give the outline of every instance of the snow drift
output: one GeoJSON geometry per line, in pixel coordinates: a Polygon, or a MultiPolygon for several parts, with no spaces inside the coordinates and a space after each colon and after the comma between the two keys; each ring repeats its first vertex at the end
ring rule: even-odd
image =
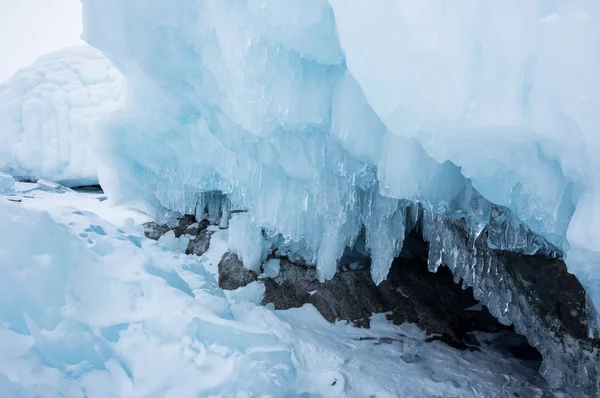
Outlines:
{"type": "Polygon", "coordinates": [[[90,141],[94,123],[108,114],[122,102],[124,94],[124,81],[117,69],[96,49],[84,46],[58,51],[42,57],[32,65],[20,71],[0,86],[0,170],[16,176],[34,180],[40,178],[64,183],[68,185],[87,185],[97,183],[97,161],[90,141]]]}

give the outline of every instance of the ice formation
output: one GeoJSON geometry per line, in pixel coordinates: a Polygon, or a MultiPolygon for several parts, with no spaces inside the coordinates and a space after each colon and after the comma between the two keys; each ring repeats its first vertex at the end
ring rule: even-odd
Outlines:
{"type": "Polygon", "coordinates": [[[91,142],[92,128],[95,122],[109,113],[122,102],[124,94],[124,81],[117,69],[96,49],[85,46],[58,51],[42,57],[32,65],[19,71],[11,79],[0,85],[0,170],[18,176],[34,180],[39,178],[62,182],[68,185],[87,185],[97,183],[97,164],[91,142]]]}
{"type": "Polygon", "coordinates": [[[13,192],[15,182],[13,177],[7,174],[0,172],[0,194],[4,194],[13,192]]]}
{"type": "MultiPolygon", "coordinates": [[[[546,7],[539,1],[527,5],[482,3],[475,6],[466,1],[451,9],[435,2],[387,1],[374,8],[363,2],[311,0],[281,3],[267,0],[219,3],[183,1],[173,8],[169,2],[100,2],[91,0],[84,3],[84,38],[109,56],[128,78],[132,101],[127,110],[113,115],[104,125],[100,146],[102,183],[113,197],[185,213],[194,213],[200,192],[219,190],[228,194],[233,208],[247,209],[255,224],[293,244],[309,260],[316,263],[323,279],[333,276],[336,260],[365,227],[368,249],[374,257],[373,279],[381,280],[401,245],[402,220],[397,216],[398,199],[418,200],[431,206],[467,212],[475,235],[488,222],[490,202],[506,206],[532,229],[566,251],[570,216],[584,212],[592,219],[594,161],[592,144],[579,156],[579,151],[594,134],[598,121],[593,112],[599,79],[591,71],[597,59],[592,28],[596,6],[593,2],[560,2],[546,7]],[[499,27],[513,15],[519,15],[509,36],[499,27]],[[571,56],[550,62],[563,48],[571,56]],[[386,14],[382,24],[375,23],[377,16],[386,14]],[[577,70],[583,58],[588,69],[577,70]],[[560,83],[565,74],[575,79],[560,83]],[[513,46],[516,37],[527,37],[513,46]]],[[[587,235],[575,243],[595,248],[586,228],[571,225],[569,236],[587,235]]]]}
{"type": "MultiPolygon", "coordinates": [[[[248,239],[232,243],[247,267],[256,269],[270,249],[316,264],[320,280],[332,278],[344,249],[364,240],[374,282],[385,280],[391,261],[400,253],[415,201],[425,209],[432,270],[444,260],[463,278],[471,271],[471,286],[484,286],[482,302],[495,314],[535,337],[536,332],[519,311],[509,312],[510,301],[482,271],[474,246],[466,258],[448,241],[440,216],[464,222],[470,243],[490,224],[499,229],[488,245],[527,254],[561,256],[576,247],[600,250],[600,241],[595,231],[600,173],[596,157],[600,119],[596,110],[600,100],[600,37],[596,28],[600,7],[594,0],[531,1],[526,3],[465,0],[449,5],[440,0],[384,0],[380,2],[325,0],[178,1],[176,8],[170,1],[85,0],[84,5],[84,40],[103,51],[127,77],[130,103],[101,124],[99,179],[113,201],[153,209],[156,213],[209,214],[221,205],[224,212],[241,210],[246,214],[232,218],[230,234],[248,239]],[[228,200],[206,201],[206,193],[221,191],[228,200]]],[[[555,387],[581,370],[562,366],[560,359],[546,363],[546,375],[555,387]]],[[[599,305],[600,297],[584,273],[578,273],[599,305]]],[[[534,343],[549,344],[550,335],[534,343]]]]}
{"type": "Polygon", "coordinates": [[[384,1],[376,7],[361,0],[329,0],[334,9],[340,39],[349,69],[360,85],[374,110],[389,129],[398,135],[415,137],[432,157],[440,162],[449,160],[460,166],[463,174],[472,180],[473,186],[492,202],[508,206],[533,229],[559,240],[563,238],[572,213],[576,208],[576,214],[568,228],[569,243],[600,250],[600,240],[594,226],[599,215],[597,208],[600,170],[596,154],[600,144],[597,138],[600,122],[597,110],[600,104],[600,77],[596,71],[600,65],[600,35],[597,29],[600,4],[592,0],[546,2],[542,0],[524,2],[462,1],[448,5],[444,1],[394,0],[384,1]]]}

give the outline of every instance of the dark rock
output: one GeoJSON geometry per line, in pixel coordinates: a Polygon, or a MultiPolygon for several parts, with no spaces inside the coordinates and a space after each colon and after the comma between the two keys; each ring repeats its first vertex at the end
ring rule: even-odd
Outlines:
{"type": "Polygon", "coordinates": [[[549,318],[559,322],[544,323],[546,327],[558,327],[561,334],[569,335],[577,339],[587,339],[588,335],[586,300],[586,292],[574,275],[570,274],[567,270],[566,264],[560,259],[546,259],[542,257],[521,255],[509,252],[495,251],[497,255],[505,265],[507,271],[517,286],[519,291],[524,292],[530,304],[542,321],[549,318]]]}
{"type": "Polygon", "coordinates": [[[196,223],[194,215],[186,215],[179,219],[176,227],[170,227],[167,225],[160,225],[155,222],[148,222],[144,224],[145,236],[150,239],[157,240],[169,231],[174,231],[175,237],[179,238],[184,234],[189,234],[195,236],[208,227],[209,223],[205,220],[200,221],[197,226],[192,226],[196,223]]]}
{"type": "Polygon", "coordinates": [[[176,238],[177,237],[178,238],[186,232],[190,226],[196,222],[195,220],[195,216],[191,215],[185,215],[185,216],[180,219],[179,219],[177,227],[173,229],[176,238]]]}
{"type": "Polygon", "coordinates": [[[257,280],[257,274],[244,268],[242,260],[235,254],[228,252],[223,257],[219,263],[218,266],[219,275],[218,282],[219,287],[228,290],[233,290],[245,286],[254,281],[257,280]]]}
{"type": "Polygon", "coordinates": [[[505,325],[514,325],[515,331],[525,336],[543,357],[540,372],[553,388],[564,388],[572,396],[600,396],[600,345],[597,339],[588,337],[588,329],[595,330],[595,311],[577,278],[568,272],[559,249],[531,231],[507,209],[493,205],[488,224],[479,234],[473,235],[466,225],[458,223],[451,213],[441,214],[419,208],[414,230],[428,243],[429,269],[435,271],[439,264],[446,264],[451,269],[454,281],[465,287],[472,287],[474,297],[487,307],[492,315],[505,325]]]}
{"type": "Polygon", "coordinates": [[[166,225],[160,225],[154,222],[148,222],[144,224],[145,233],[144,231],[146,237],[150,239],[157,240],[171,229],[166,225]]]}
{"type": "Polygon", "coordinates": [[[276,309],[285,309],[299,307],[307,303],[313,304],[328,321],[347,320],[358,326],[369,326],[369,317],[376,313],[391,312],[388,318],[396,324],[407,322],[416,324],[431,334],[439,334],[444,341],[456,347],[465,348],[469,333],[476,330],[488,332],[494,332],[508,328],[501,324],[483,307],[479,311],[466,310],[478,303],[473,297],[471,289],[463,289],[453,281],[452,273],[445,267],[439,269],[437,273],[428,272],[425,260],[410,258],[398,258],[392,266],[388,279],[378,286],[372,282],[369,267],[339,272],[331,280],[321,283],[317,280],[315,269],[296,265],[285,259],[281,260],[280,273],[276,280],[265,278],[265,293],[263,304],[272,303],[276,309]]]}
{"type": "Polygon", "coordinates": [[[296,265],[285,259],[281,259],[280,274],[276,281],[269,279],[265,279],[265,294],[262,304],[273,303],[276,309],[285,309],[303,306],[306,302],[314,305],[326,319],[332,322],[339,319],[350,321],[360,326],[368,326],[368,318],[374,313],[386,312],[390,309],[381,296],[377,288],[372,281],[368,270],[364,269],[339,273],[331,280],[321,283],[317,280],[315,269],[296,265]]]}
{"type": "MultiPolygon", "coordinates": [[[[387,280],[377,286],[373,283],[368,266],[338,272],[331,281],[318,282],[315,268],[296,264],[285,258],[280,259],[279,275],[274,279],[264,278],[265,292],[262,304],[273,304],[276,309],[287,309],[301,306],[307,303],[313,304],[328,321],[347,320],[358,326],[368,327],[370,317],[375,313],[390,312],[389,319],[398,324],[406,322],[415,323],[431,334],[440,335],[442,340],[456,347],[465,348],[470,338],[469,333],[475,331],[496,332],[510,328],[501,324],[483,307],[472,310],[479,302],[473,298],[472,288],[464,289],[454,282],[452,274],[448,268],[441,266],[437,273],[428,272],[426,260],[413,255],[426,253],[426,243],[417,236],[411,236],[406,242],[401,256],[394,261],[387,280]]],[[[244,269],[241,260],[228,252],[219,265],[219,285],[225,289],[235,289],[257,279],[255,274],[244,269]]],[[[343,258],[341,262],[345,264],[357,260],[368,264],[368,260],[356,253],[348,253],[350,260],[343,258]]]]}
{"type": "Polygon", "coordinates": [[[206,229],[201,230],[194,239],[190,241],[186,250],[186,254],[193,254],[198,256],[202,256],[203,254],[207,252],[210,246],[210,240],[212,235],[215,231],[210,231],[206,229]]]}

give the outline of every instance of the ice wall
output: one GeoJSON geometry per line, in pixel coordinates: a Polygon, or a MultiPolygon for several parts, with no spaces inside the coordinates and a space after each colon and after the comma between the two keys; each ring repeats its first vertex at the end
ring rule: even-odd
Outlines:
{"type": "Polygon", "coordinates": [[[94,123],[108,114],[122,102],[124,95],[124,81],[120,73],[98,50],[86,46],[57,51],[41,58],[29,67],[21,70],[0,86],[0,170],[13,175],[33,179],[41,178],[71,185],[81,185],[97,183],[97,163],[91,143],[91,134],[94,123]]]}
{"type": "Polygon", "coordinates": [[[383,1],[379,4],[322,0],[180,1],[175,8],[170,1],[84,1],[84,39],[105,52],[127,77],[132,100],[127,109],[106,120],[102,126],[100,179],[113,200],[193,214],[203,191],[220,190],[229,196],[232,208],[249,210],[243,229],[265,228],[265,235],[316,263],[321,279],[332,277],[345,246],[351,246],[364,227],[367,247],[373,258],[373,278],[382,281],[392,259],[401,249],[404,224],[399,199],[419,200],[430,209],[449,209],[466,216],[472,235],[478,234],[490,218],[490,201],[507,206],[533,229],[563,249],[567,249],[566,233],[573,211],[578,210],[569,234],[577,243],[595,247],[588,223],[581,228],[579,219],[594,218],[594,137],[599,121],[593,112],[599,80],[592,72],[598,64],[593,23],[597,7],[592,1],[512,3],[463,1],[451,7],[436,1],[383,1]]]}
{"type": "Polygon", "coordinates": [[[349,69],[364,91],[369,103],[386,126],[396,134],[416,138],[436,161],[449,160],[460,166],[464,175],[472,179],[474,187],[491,201],[508,206],[534,229],[559,239],[563,235],[572,211],[578,209],[570,225],[568,237],[571,244],[600,249],[600,238],[594,226],[598,224],[598,191],[600,179],[600,164],[598,160],[600,120],[598,110],[600,103],[600,34],[598,27],[600,3],[593,0],[526,1],[521,2],[461,0],[449,4],[443,0],[383,0],[376,5],[360,0],[330,0],[334,10],[340,39],[349,69]]]}
{"type": "Polygon", "coordinates": [[[104,123],[99,150],[103,161],[100,168],[101,183],[114,200],[189,213],[196,211],[200,191],[220,190],[228,194],[233,208],[250,210],[247,222],[265,228],[271,237],[280,236],[279,246],[290,245],[309,261],[317,263],[321,279],[330,278],[336,272],[336,261],[366,226],[367,249],[376,255],[373,270],[375,280],[381,281],[402,244],[403,233],[394,233],[403,223],[396,197],[429,200],[434,204],[465,206],[471,201],[471,186],[452,163],[439,165],[428,156],[414,140],[391,134],[371,109],[354,78],[346,70],[343,52],[339,45],[332,10],[326,1],[280,1],[218,2],[181,1],[176,8],[166,1],[143,2],[87,1],[84,5],[84,38],[105,52],[126,75],[132,100],[127,110],[117,113],[104,123]],[[379,186],[387,197],[379,195],[379,186]]]}

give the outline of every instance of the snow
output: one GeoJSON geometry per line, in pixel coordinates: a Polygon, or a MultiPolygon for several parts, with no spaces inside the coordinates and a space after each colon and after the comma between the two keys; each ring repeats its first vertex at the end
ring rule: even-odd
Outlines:
{"type": "Polygon", "coordinates": [[[124,80],[120,73],[99,51],[88,46],[83,46],[58,51],[41,57],[32,65],[17,72],[12,78],[0,85],[0,161],[0,171],[32,180],[40,178],[61,182],[68,185],[87,185],[97,183],[97,162],[91,140],[94,123],[115,109],[122,103],[124,95],[124,80]]]}
{"type": "MultiPolygon", "coordinates": [[[[112,206],[102,193],[82,193],[63,188],[16,182],[13,192],[0,195],[0,352],[0,395],[14,397],[174,397],[221,396],[225,397],[278,396],[301,397],[425,396],[502,397],[518,393],[522,396],[541,396],[548,388],[539,375],[525,363],[484,343],[480,351],[458,351],[440,342],[425,342],[426,336],[414,325],[393,326],[382,314],[373,316],[370,329],[357,328],[344,322],[329,323],[311,306],[276,312],[259,305],[263,289],[258,281],[227,295],[217,287],[210,262],[225,253],[228,230],[217,230],[212,236],[210,249],[203,257],[183,255],[179,250],[145,238],[141,224],[149,220],[147,215],[131,208],[112,206]]],[[[481,340],[494,340],[491,335],[481,340]]]]}

